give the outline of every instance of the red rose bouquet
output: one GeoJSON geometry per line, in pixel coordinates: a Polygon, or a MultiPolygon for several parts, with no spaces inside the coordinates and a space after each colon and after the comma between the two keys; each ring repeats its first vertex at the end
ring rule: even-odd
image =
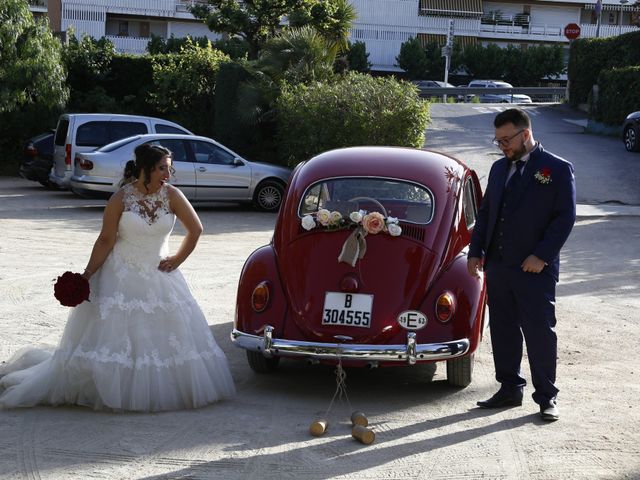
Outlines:
{"type": "Polygon", "coordinates": [[[80,274],[67,271],[58,277],[54,287],[54,297],[64,306],[75,307],[84,301],[89,299],[90,289],[88,280],[80,274]]]}

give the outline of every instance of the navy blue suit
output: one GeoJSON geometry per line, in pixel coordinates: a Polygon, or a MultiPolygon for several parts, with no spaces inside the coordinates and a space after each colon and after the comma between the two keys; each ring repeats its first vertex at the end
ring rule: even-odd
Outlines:
{"type": "Polygon", "coordinates": [[[539,144],[531,153],[523,169],[521,179],[513,189],[504,188],[511,163],[505,157],[492,164],[487,186],[474,228],[468,256],[482,258],[487,281],[491,336],[497,381],[508,390],[521,389],[526,383],[520,372],[524,336],[527,346],[532,380],[535,390],[533,398],[540,405],[555,397],[558,391],[555,385],[557,349],[555,306],[555,288],[559,273],[559,252],[567,239],[575,221],[575,182],[572,165],[563,159],[545,151],[539,144]],[[524,272],[521,267],[524,259],[533,254],[547,264],[539,274],[524,272]],[[551,179],[547,183],[535,176],[551,179]]]}

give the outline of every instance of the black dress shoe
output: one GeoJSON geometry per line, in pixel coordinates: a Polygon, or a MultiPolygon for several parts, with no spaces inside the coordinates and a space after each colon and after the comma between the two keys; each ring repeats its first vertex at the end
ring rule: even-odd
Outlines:
{"type": "Polygon", "coordinates": [[[546,421],[555,421],[559,419],[559,411],[556,404],[556,400],[552,399],[547,402],[540,405],[540,410],[541,418],[546,421]]]}
{"type": "Polygon", "coordinates": [[[499,408],[519,406],[522,406],[523,393],[520,391],[508,392],[502,389],[500,389],[497,393],[487,400],[477,402],[477,405],[482,408],[499,408]]]}

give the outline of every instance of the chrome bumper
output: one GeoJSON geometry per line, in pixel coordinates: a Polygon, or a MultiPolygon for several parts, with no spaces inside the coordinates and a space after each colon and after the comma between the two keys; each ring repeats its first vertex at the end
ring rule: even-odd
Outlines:
{"type": "Polygon", "coordinates": [[[462,356],[468,353],[470,345],[469,339],[465,338],[448,342],[423,344],[417,344],[415,332],[407,332],[407,344],[383,345],[312,342],[288,340],[273,338],[273,327],[267,325],[262,336],[248,334],[234,328],[231,334],[231,340],[238,346],[247,350],[260,351],[267,357],[277,356],[300,357],[315,360],[337,359],[339,357],[344,360],[357,360],[365,362],[388,362],[405,363],[412,365],[419,361],[433,361],[450,359],[462,356]]]}

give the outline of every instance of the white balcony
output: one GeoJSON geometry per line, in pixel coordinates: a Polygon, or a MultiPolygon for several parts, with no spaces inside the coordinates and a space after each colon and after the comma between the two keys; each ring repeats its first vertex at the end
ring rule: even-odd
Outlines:
{"type": "Polygon", "coordinates": [[[124,54],[145,54],[147,50],[148,41],[152,40],[148,37],[125,37],[108,35],[104,37],[113,43],[117,52],[124,54]]]}
{"type": "Polygon", "coordinates": [[[36,13],[44,13],[48,12],[48,0],[28,0],[28,6],[30,11],[36,13]]]}

